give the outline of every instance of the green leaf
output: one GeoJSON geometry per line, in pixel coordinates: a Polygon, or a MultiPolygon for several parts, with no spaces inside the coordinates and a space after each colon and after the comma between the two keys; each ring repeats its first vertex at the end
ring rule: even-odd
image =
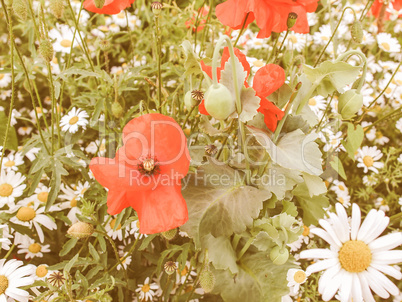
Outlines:
{"type": "Polygon", "coordinates": [[[75,80],[78,80],[85,77],[89,77],[91,76],[96,77],[100,77],[100,74],[96,72],[89,71],[87,70],[74,67],[72,67],[62,72],[54,78],[54,81],[61,79],[68,82],[70,74],[71,75],[79,75],[79,77],[75,80]]]}
{"type": "Polygon", "coordinates": [[[78,239],[73,237],[64,244],[61,251],[60,250],[59,256],[63,257],[64,256],[68,254],[71,250],[71,249],[75,247],[75,246],[78,241],[78,239]]]}
{"type": "Polygon", "coordinates": [[[364,129],[359,125],[354,126],[352,123],[347,123],[348,127],[347,134],[347,140],[342,142],[350,158],[354,161],[355,159],[355,153],[361,145],[363,141],[364,137],[364,129]]]}
{"type": "MultiPolygon", "coordinates": [[[[251,243],[260,251],[266,251],[270,249],[273,243],[272,244],[272,239],[268,234],[266,231],[260,231],[255,237],[254,241],[251,243]]],[[[279,237],[279,232],[278,235],[279,237]]]]}
{"type": "Polygon", "coordinates": [[[201,74],[202,70],[199,63],[199,59],[198,57],[193,50],[193,48],[191,42],[187,40],[185,40],[181,45],[183,48],[185,59],[184,65],[185,71],[184,76],[195,75],[201,74]]]}
{"type": "Polygon", "coordinates": [[[316,89],[317,93],[325,97],[337,90],[338,92],[342,92],[342,90],[345,86],[354,82],[360,73],[361,67],[351,65],[342,61],[336,62],[325,61],[315,68],[304,64],[304,72],[307,76],[310,81],[318,85],[316,89]]]}
{"type": "Polygon", "coordinates": [[[48,211],[55,201],[60,190],[61,182],[61,176],[64,175],[68,175],[68,171],[64,169],[63,164],[59,160],[52,158],[52,174],[50,184],[50,189],[51,187],[49,194],[46,204],[45,211],[48,211]]]}
{"type": "Polygon", "coordinates": [[[243,185],[244,174],[229,167],[222,163],[214,163],[210,163],[202,167],[194,174],[190,174],[185,180],[185,188],[182,192],[187,203],[189,215],[189,221],[180,228],[187,232],[195,241],[196,248],[200,248],[200,241],[203,236],[210,233],[216,237],[227,236],[245,231],[247,227],[251,227],[253,223],[253,219],[257,218],[262,207],[262,202],[271,197],[271,193],[265,190],[258,189],[254,187],[243,185]]]}
{"type": "Polygon", "coordinates": [[[323,218],[326,212],[325,209],[329,207],[329,202],[327,196],[321,195],[310,197],[308,189],[306,184],[302,183],[297,186],[293,191],[293,193],[300,205],[303,211],[303,223],[306,225],[317,225],[319,219],[323,218]]]}
{"type": "Polygon", "coordinates": [[[98,262],[100,259],[99,255],[97,251],[91,243],[89,241],[88,245],[89,251],[94,260],[98,262]]]}
{"type": "Polygon", "coordinates": [[[326,193],[327,189],[323,180],[318,176],[308,174],[303,172],[302,174],[309,192],[310,197],[326,193]]]}
{"type": "Polygon", "coordinates": [[[247,88],[243,87],[241,91],[241,95],[240,95],[242,106],[242,111],[239,118],[244,123],[248,122],[248,121],[252,120],[257,113],[257,111],[260,105],[260,98],[255,95],[255,92],[253,88],[249,87],[247,88]]]}
{"type": "Polygon", "coordinates": [[[337,156],[333,156],[330,162],[331,167],[343,178],[346,180],[347,180],[347,177],[342,163],[337,156]]]}
{"type": "Polygon", "coordinates": [[[74,264],[77,262],[79,256],[78,252],[65,266],[64,269],[64,273],[69,273],[74,264]]]}
{"type": "Polygon", "coordinates": [[[297,208],[293,202],[285,200],[282,201],[283,206],[282,213],[286,213],[294,217],[296,217],[298,214],[297,208]]]}
{"type": "MultiPolygon", "coordinates": [[[[232,95],[233,100],[236,101],[236,96],[235,83],[232,70],[233,69],[232,62],[232,58],[230,57],[228,61],[225,63],[224,70],[221,71],[221,78],[219,83],[222,84],[228,88],[232,95]]],[[[235,58],[235,64],[237,80],[237,85],[239,96],[240,96],[242,88],[243,88],[244,82],[247,76],[247,72],[244,69],[238,58],[235,55],[234,60],[235,58]]]]}
{"type": "Polygon", "coordinates": [[[208,253],[209,259],[213,264],[215,268],[220,269],[228,269],[234,274],[239,272],[236,262],[237,260],[235,252],[233,249],[229,238],[221,236],[216,238],[209,234],[203,237],[202,242],[203,249],[208,249],[208,253]]]}
{"type": "MultiPolygon", "coordinates": [[[[18,141],[16,132],[14,127],[10,126],[6,145],[6,149],[9,149],[17,151],[18,147],[18,141]]],[[[8,123],[8,119],[4,112],[0,110],[0,145],[3,146],[6,130],[8,123]]]]}
{"type": "Polygon", "coordinates": [[[279,108],[283,108],[286,105],[290,98],[293,92],[293,91],[288,84],[283,84],[281,87],[271,94],[268,97],[270,101],[275,103],[279,108]]]}
{"type": "Polygon", "coordinates": [[[229,130],[229,127],[222,129],[216,129],[211,123],[208,117],[204,115],[202,115],[199,123],[198,126],[201,131],[211,136],[218,136],[223,134],[224,132],[229,130]]]}

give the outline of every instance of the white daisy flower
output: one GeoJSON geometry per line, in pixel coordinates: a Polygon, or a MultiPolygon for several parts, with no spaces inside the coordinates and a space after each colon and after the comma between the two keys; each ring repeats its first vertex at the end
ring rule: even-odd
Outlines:
{"type": "Polygon", "coordinates": [[[336,148],[336,151],[340,149],[344,146],[340,145],[342,138],[342,134],[344,134],[340,131],[335,134],[330,134],[325,146],[324,147],[324,151],[326,152],[335,148],[336,148]]]}
{"type": "Polygon", "coordinates": [[[7,302],[9,298],[22,302],[27,302],[29,297],[30,296],[28,292],[19,288],[25,286],[32,284],[35,280],[30,276],[32,273],[32,268],[29,266],[23,266],[24,262],[13,259],[6,262],[3,258],[0,262],[0,302],[7,302]]]}
{"type": "Polygon", "coordinates": [[[389,142],[389,138],[383,135],[381,131],[376,131],[376,138],[374,142],[377,144],[382,145],[383,145],[389,142]]]}
{"type": "Polygon", "coordinates": [[[390,15],[389,14],[389,19],[392,21],[396,21],[401,15],[402,17],[402,9],[396,10],[393,6],[392,1],[391,1],[386,9],[386,13],[387,11],[390,15]]]}
{"type": "Polygon", "coordinates": [[[325,98],[321,96],[317,95],[317,96],[310,98],[308,102],[309,107],[311,108],[316,115],[322,115],[322,111],[326,109],[327,103],[325,98]]]}
{"type": "Polygon", "coordinates": [[[175,263],[177,268],[178,268],[176,272],[176,283],[179,284],[183,284],[188,281],[192,281],[194,276],[195,278],[197,275],[197,273],[193,267],[192,269],[191,263],[188,261],[186,261],[186,264],[183,269],[180,270],[180,263],[178,262],[175,263]],[[189,273],[189,271],[191,267],[191,271],[189,273]],[[187,276],[188,274],[188,278],[187,276]]]}
{"type": "Polygon", "coordinates": [[[135,290],[140,296],[140,300],[143,301],[152,301],[154,296],[155,296],[155,290],[157,290],[159,288],[157,284],[155,283],[149,283],[149,277],[147,277],[144,282],[144,284],[138,284],[138,288],[135,290]]]}
{"type": "Polygon", "coordinates": [[[3,158],[3,164],[1,168],[5,170],[6,172],[17,171],[19,166],[24,164],[23,158],[22,154],[18,152],[14,154],[9,154],[8,156],[3,158]]]}
{"type": "Polygon", "coordinates": [[[7,73],[0,73],[0,88],[4,88],[8,86],[11,83],[12,79],[11,74],[7,73]]]}
{"type": "Polygon", "coordinates": [[[4,90],[0,92],[0,99],[4,101],[8,98],[11,97],[12,91],[10,90],[4,90]]]}
{"type": "Polygon", "coordinates": [[[26,188],[26,184],[23,183],[27,177],[21,175],[21,173],[16,173],[12,171],[6,174],[2,169],[0,177],[0,207],[2,207],[6,204],[11,205],[14,203],[15,198],[19,197],[23,194],[23,190],[26,188]]]}
{"type": "Polygon", "coordinates": [[[370,45],[374,44],[376,40],[375,39],[370,33],[365,30],[363,30],[363,35],[362,44],[365,45],[370,45]]]}
{"type": "Polygon", "coordinates": [[[104,139],[103,138],[101,142],[98,140],[91,142],[85,149],[86,152],[89,153],[94,154],[98,152],[99,157],[100,156],[104,156],[106,152],[106,140],[104,139]]]}
{"type": "Polygon", "coordinates": [[[0,232],[1,236],[0,237],[0,241],[1,249],[9,250],[9,246],[11,245],[11,241],[8,239],[13,237],[9,235],[8,230],[8,225],[0,225],[0,232]]]}
{"type": "Polygon", "coordinates": [[[17,124],[17,118],[20,118],[22,114],[18,111],[15,109],[13,109],[12,112],[11,120],[10,121],[10,125],[13,126],[17,124]]]}
{"type": "Polygon", "coordinates": [[[85,193],[88,189],[90,186],[89,182],[87,181],[84,183],[78,182],[78,185],[76,187],[74,192],[76,195],[77,200],[79,200],[83,197],[85,193]]]}
{"type": "Polygon", "coordinates": [[[44,245],[37,242],[33,239],[29,238],[28,236],[24,236],[23,242],[22,242],[18,245],[19,251],[18,249],[18,254],[24,254],[25,252],[25,259],[27,259],[37,257],[43,257],[43,253],[47,253],[50,252],[50,245],[44,245]]]}
{"type": "Polygon", "coordinates": [[[343,193],[345,194],[338,194],[336,198],[337,202],[341,203],[345,208],[347,208],[351,205],[350,200],[351,199],[350,195],[343,193]]]}
{"type": "Polygon", "coordinates": [[[375,202],[375,207],[382,211],[387,212],[389,211],[389,206],[387,202],[382,197],[378,197],[375,202]]]}
{"type": "Polygon", "coordinates": [[[390,33],[379,33],[377,36],[377,42],[380,49],[386,52],[400,52],[401,48],[401,47],[397,39],[393,38],[390,33]]]}
{"type": "Polygon", "coordinates": [[[89,117],[86,111],[84,111],[81,109],[76,109],[76,107],[75,107],[70,110],[68,114],[63,116],[60,122],[60,126],[62,127],[62,131],[68,131],[71,133],[76,133],[78,130],[79,126],[82,126],[84,130],[89,121],[85,118],[89,117]]]}
{"type": "Polygon", "coordinates": [[[395,33],[399,33],[402,32],[402,20],[397,20],[397,21],[394,27],[394,31],[395,33]]]}
{"type": "Polygon", "coordinates": [[[375,176],[375,174],[370,174],[372,175],[367,175],[363,177],[363,181],[362,179],[364,185],[369,186],[373,186],[377,184],[377,180],[375,176]]]}
{"type": "Polygon", "coordinates": [[[123,232],[122,225],[120,224],[115,228],[117,218],[113,218],[106,224],[105,229],[109,237],[110,236],[114,241],[117,237],[121,242],[123,239],[123,232]]]}
{"type": "Polygon", "coordinates": [[[33,109],[29,114],[30,116],[33,121],[36,121],[36,116],[35,112],[36,110],[36,112],[38,116],[39,119],[41,117],[48,112],[48,110],[44,108],[43,107],[43,112],[42,109],[40,107],[36,107],[35,111],[33,109]]]}
{"type": "Polygon", "coordinates": [[[39,204],[34,204],[29,206],[27,205],[25,206],[17,205],[10,211],[17,214],[10,219],[11,222],[25,226],[31,228],[34,226],[38,234],[41,243],[45,242],[44,241],[44,234],[42,229],[42,225],[43,226],[50,230],[54,230],[57,229],[57,225],[50,217],[45,214],[44,215],[45,207],[39,207],[39,204]]]}
{"type": "Polygon", "coordinates": [[[372,123],[364,121],[363,121],[361,125],[363,128],[364,129],[366,138],[370,141],[373,141],[376,137],[376,128],[375,126],[371,127],[367,132],[367,129],[372,123]]]}
{"type": "Polygon", "coordinates": [[[60,208],[64,210],[65,209],[70,209],[67,215],[72,224],[79,221],[77,217],[77,214],[81,214],[81,211],[77,205],[77,196],[74,190],[69,187],[68,187],[63,184],[61,184],[61,189],[64,194],[57,196],[61,199],[67,200],[66,201],[60,204],[60,208]]]}
{"type": "MultiPolygon", "coordinates": [[[[121,270],[124,266],[124,269],[127,269],[127,266],[130,265],[130,264],[132,260],[132,256],[127,256],[122,262],[122,264],[119,263],[117,267],[117,270],[121,270]]],[[[127,252],[119,259],[123,259],[126,256],[128,252],[127,252]]]]}
{"type": "Polygon", "coordinates": [[[300,53],[301,52],[303,51],[306,45],[306,39],[307,35],[303,34],[293,33],[295,32],[290,32],[285,43],[287,49],[291,50],[295,50],[300,53]]]}
{"type": "Polygon", "coordinates": [[[300,269],[289,269],[287,273],[287,279],[288,283],[287,286],[289,287],[290,291],[290,295],[296,295],[300,289],[300,285],[304,283],[309,275],[304,271],[300,269]]]}
{"type": "Polygon", "coordinates": [[[134,235],[135,239],[139,238],[140,239],[147,237],[148,237],[148,235],[140,233],[139,231],[140,227],[140,222],[141,221],[137,220],[130,223],[130,227],[129,231],[130,235],[134,235]]]}
{"type": "Polygon", "coordinates": [[[378,161],[383,155],[381,151],[377,149],[376,145],[372,147],[364,146],[363,148],[358,150],[358,155],[357,160],[358,162],[357,167],[365,168],[364,169],[364,173],[367,173],[369,170],[375,172],[375,173],[379,173],[378,169],[380,169],[384,167],[384,163],[378,161]]]}
{"type": "Polygon", "coordinates": [[[74,40],[74,45],[73,42],[73,31],[68,25],[62,24],[63,25],[57,24],[56,27],[58,28],[54,28],[49,31],[49,36],[52,40],[56,40],[53,43],[53,47],[55,52],[70,53],[71,46],[73,43],[73,47],[77,47],[79,45],[77,41],[77,36],[74,40]]]}
{"type": "Polygon", "coordinates": [[[33,128],[28,126],[21,126],[23,127],[19,127],[17,131],[19,135],[24,136],[24,135],[28,135],[32,132],[33,128]]]}
{"type": "Polygon", "coordinates": [[[25,155],[31,162],[35,160],[36,159],[36,155],[40,150],[40,148],[33,147],[35,148],[30,148],[25,154],[25,155]]]}
{"type": "Polygon", "coordinates": [[[118,14],[112,15],[111,17],[111,21],[121,27],[127,27],[127,20],[128,18],[129,19],[131,15],[127,12],[127,19],[126,17],[125,11],[122,11],[118,14]]]}
{"type": "Polygon", "coordinates": [[[300,258],[324,259],[309,266],[305,272],[312,274],[321,271],[325,271],[319,279],[318,290],[324,301],[329,301],[338,292],[341,302],[358,301],[375,302],[371,290],[384,299],[390,298],[390,294],[399,295],[399,288],[383,274],[388,275],[399,280],[402,278],[402,272],[389,265],[402,262],[402,250],[390,250],[402,244],[402,233],[398,232],[388,234],[377,239],[389,225],[389,219],[383,211],[371,210],[361,225],[361,213],[358,205],[353,203],[350,223],[345,210],[340,204],[336,204],[336,213],[329,213],[329,220],[320,219],[319,223],[323,229],[317,228],[311,231],[331,245],[329,249],[316,249],[301,251],[300,258]]]}

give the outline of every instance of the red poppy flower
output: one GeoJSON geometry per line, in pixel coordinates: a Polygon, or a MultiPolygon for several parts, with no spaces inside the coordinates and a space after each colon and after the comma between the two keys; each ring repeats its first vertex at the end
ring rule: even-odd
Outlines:
{"type": "MultiPolygon", "coordinates": [[[[402,0],[395,0],[392,2],[390,1],[387,8],[385,8],[385,10],[384,16],[385,20],[389,20],[391,15],[390,13],[386,11],[386,9],[392,5],[393,9],[397,10],[398,11],[402,9],[402,0]]],[[[374,16],[378,17],[379,16],[381,11],[384,4],[384,0],[376,0],[371,7],[371,12],[374,16]]],[[[402,17],[402,14],[400,14],[397,18],[402,17]]]]}
{"type": "Polygon", "coordinates": [[[298,16],[296,23],[292,28],[292,31],[299,33],[309,33],[309,27],[307,19],[307,12],[315,12],[319,0],[229,0],[216,6],[216,15],[223,24],[234,29],[239,29],[243,26],[247,13],[249,13],[245,26],[248,26],[255,19],[260,29],[257,38],[265,38],[270,36],[272,31],[280,33],[278,32],[287,31],[287,21],[289,13],[296,13],[298,16]]]}
{"type": "Polygon", "coordinates": [[[186,28],[193,28],[194,33],[195,31],[199,32],[200,31],[204,28],[204,23],[205,25],[206,21],[205,17],[208,15],[209,11],[209,7],[207,6],[203,7],[201,7],[198,12],[198,14],[200,14],[198,18],[198,25],[196,29],[194,26],[197,19],[197,13],[195,13],[193,17],[189,20],[188,19],[185,23],[186,28]]]}
{"type": "Polygon", "coordinates": [[[84,9],[85,9],[92,12],[100,14],[107,14],[111,15],[120,13],[123,10],[131,6],[131,5],[136,0],[105,0],[105,2],[102,8],[97,8],[94,0],[85,0],[84,4],[83,5],[84,9]]]}
{"type": "Polygon", "coordinates": [[[172,229],[184,224],[188,219],[188,215],[186,203],[181,193],[181,179],[188,173],[190,158],[186,138],[182,130],[173,118],[158,114],[146,114],[130,121],[123,129],[123,146],[119,148],[114,159],[97,157],[91,160],[90,168],[98,182],[103,186],[109,189],[107,199],[108,213],[112,215],[118,214],[124,209],[130,206],[136,210],[140,221],[140,232],[144,234],[158,233],[172,229]]]}
{"type": "MultiPolygon", "coordinates": [[[[272,64],[268,64],[257,71],[253,80],[253,88],[256,92],[256,96],[260,97],[260,108],[257,110],[264,115],[264,122],[269,129],[274,132],[277,126],[278,121],[282,119],[284,115],[284,112],[278,108],[275,104],[266,99],[267,97],[282,86],[285,82],[285,78],[286,78],[284,69],[278,65],[272,64]]],[[[247,79],[250,73],[250,66],[245,56],[239,49],[235,48],[234,53],[241,63],[244,69],[248,73],[244,84],[247,88],[248,86],[247,79]]],[[[221,61],[221,66],[217,68],[217,74],[218,82],[220,79],[221,71],[224,69],[225,63],[229,60],[230,56],[227,46],[224,50],[221,61]]],[[[202,70],[212,78],[212,67],[205,65],[203,61],[201,61],[202,70]]],[[[205,115],[209,115],[205,108],[204,99],[199,106],[199,112],[205,115]]]]}

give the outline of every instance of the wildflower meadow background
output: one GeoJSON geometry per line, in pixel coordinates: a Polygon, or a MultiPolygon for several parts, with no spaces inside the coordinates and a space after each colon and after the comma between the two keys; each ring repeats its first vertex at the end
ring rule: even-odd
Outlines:
{"type": "Polygon", "coordinates": [[[402,0],[167,0],[160,2],[133,0],[0,0],[0,302],[56,301],[89,302],[173,301],[277,302],[282,301],[401,302],[402,219],[402,0]]]}

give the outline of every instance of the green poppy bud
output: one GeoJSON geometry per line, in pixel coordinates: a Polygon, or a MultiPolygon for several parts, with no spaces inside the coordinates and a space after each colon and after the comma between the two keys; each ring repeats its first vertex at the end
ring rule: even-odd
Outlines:
{"type": "Polygon", "coordinates": [[[362,108],[363,104],[363,96],[359,93],[356,92],[356,89],[351,89],[339,96],[338,103],[338,113],[341,114],[342,118],[345,119],[349,119],[351,118],[362,108]]]}
{"type": "Polygon", "coordinates": [[[219,120],[223,120],[227,118],[231,114],[235,111],[235,102],[229,90],[225,86],[221,84],[211,85],[205,94],[205,108],[208,113],[213,117],[219,120]]]}
{"type": "Polygon", "coordinates": [[[54,56],[54,51],[52,43],[48,40],[42,40],[40,43],[38,50],[39,53],[44,60],[48,62],[52,61],[52,60],[54,56]]]}
{"type": "Polygon", "coordinates": [[[58,19],[62,17],[64,12],[64,5],[63,0],[50,0],[49,5],[50,10],[53,15],[58,19]]]}
{"type": "Polygon", "coordinates": [[[290,29],[294,26],[297,20],[298,16],[296,13],[292,12],[290,13],[289,13],[287,21],[287,28],[290,29]]]}
{"type": "Polygon", "coordinates": [[[115,118],[119,118],[123,116],[124,110],[122,106],[121,106],[119,102],[114,102],[112,105],[111,109],[112,113],[115,118]]]}
{"type": "Polygon", "coordinates": [[[80,222],[80,221],[75,223],[68,229],[67,233],[72,236],[76,238],[81,239],[86,238],[92,235],[94,231],[94,229],[93,225],[85,222],[80,222]]]}
{"type": "Polygon", "coordinates": [[[215,285],[215,277],[213,273],[208,269],[201,271],[199,282],[200,281],[201,288],[207,293],[208,293],[212,291],[215,285]]]}
{"type": "Polygon", "coordinates": [[[279,246],[275,246],[271,251],[270,254],[270,258],[274,264],[279,265],[285,264],[289,257],[289,252],[287,248],[283,247],[282,250],[279,246]]]}
{"type": "Polygon", "coordinates": [[[12,6],[14,13],[17,17],[24,21],[27,19],[27,4],[25,0],[14,0],[12,6]]]}
{"type": "Polygon", "coordinates": [[[361,22],[358,20],[357,20],[352,24],[351,31],[351,36],[354,42],[358,43],[358,44],[362,43],[363,39],[363,30],[361,22]]]}

